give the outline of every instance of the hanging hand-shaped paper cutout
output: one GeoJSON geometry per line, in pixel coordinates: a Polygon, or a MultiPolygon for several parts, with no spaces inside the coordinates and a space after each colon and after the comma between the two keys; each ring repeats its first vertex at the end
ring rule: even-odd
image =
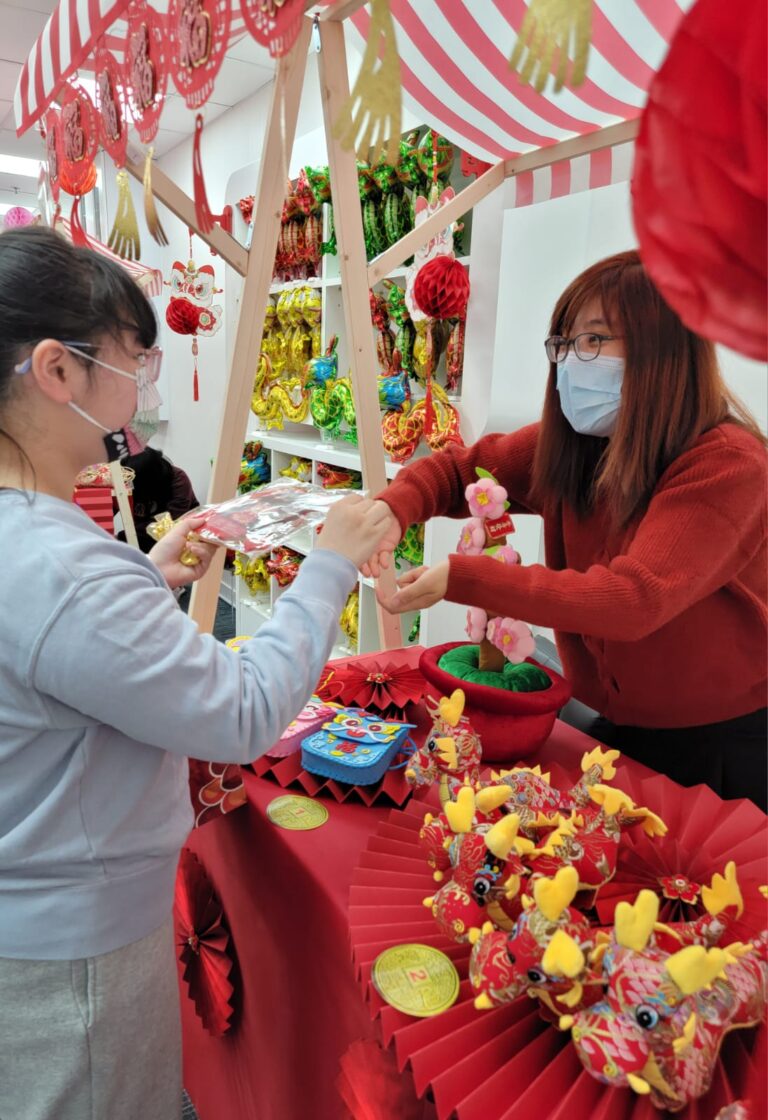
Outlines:
{"type": "Polygon", "coordinates": [[[510,59],[510,68],[518,73],[522,83],[532,82],[538,94],[543,92],[552,69],[553,61],[557,60],[553,89],[558,92],[566,82],[573,88],[582,84],[585,79],[590,47],[592,11],[592,0],[532,0],[523,18],[517,40],[510,59]],[[569,62],[572,70],[568,75],[569,62]]]}

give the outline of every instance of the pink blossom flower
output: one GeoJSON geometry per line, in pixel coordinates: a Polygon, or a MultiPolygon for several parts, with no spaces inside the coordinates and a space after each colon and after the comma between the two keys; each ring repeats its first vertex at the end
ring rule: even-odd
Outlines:
{"type": "Polygon", "coordinates": [[[521,621],[508,618],[494,618],[488,625],[486,636],[494,646],[502,651],[507,660],[513,663],[521,663],[534,652],[535,644],[531,629],[521,621]]]}
{"type": "Polygon", "coordinates": [[[485,543],[485,531],[483,522],[481,518],[473,517],[463,527],[457,548],[458,553],[465,555],[477,555],[482,553],[485,543]]]}
{"type": "Polygon", "coordinates": [[[467,612],[467,619],[466,632],[471,642],[480,642],[486,637],[486,629],[488,625],[488,617],[486,612],[480,608],[470,607],[467,612]]]}
{"type": "Polygon", "coordinates": [[[499,517],[504,513],[507,494],[506,489],[488,478],[482,478],[477,482],[469,484],[465,491],[465,495],[470,511],[474,517],[493,520],[499,517]]]}
{"type": "Polygon", "coordinates": [[[501,545],[491,556],[495,559],[506,565],[515,565],[520,564],[521,560],[519,553],[513,548],[507,545],[501,545]]]}

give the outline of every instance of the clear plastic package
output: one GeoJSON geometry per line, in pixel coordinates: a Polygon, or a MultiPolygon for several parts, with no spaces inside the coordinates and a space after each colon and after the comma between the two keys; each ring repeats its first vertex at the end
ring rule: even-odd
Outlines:
{"type": "Polygon", "coordinates": [[[199,532],[200,539],[243,553],[264,552],[285,543],[286,539],[303,529],[315,527],[323,523],[331,506],[346,496],[360,491],[340,489],[330,490],[288,478],[281,478],[258,489],[216,505],[204,507],[200,512],[206,516],[206,522],[199,532]]]}

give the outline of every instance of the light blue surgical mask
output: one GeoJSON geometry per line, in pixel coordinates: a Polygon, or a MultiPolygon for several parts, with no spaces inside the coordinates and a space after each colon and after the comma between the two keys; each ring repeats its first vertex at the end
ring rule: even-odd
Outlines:
{"type": "Polygon", "coordinates": [[[621,400],[621,392],[625,365],[624,358],[601,355],[587,362],[580,359],[573,351],[569,351],[565,359],[557,368],[557,386],[562,411],[572,428],[580,434],[607,438],[614,433],[621,400]]]}

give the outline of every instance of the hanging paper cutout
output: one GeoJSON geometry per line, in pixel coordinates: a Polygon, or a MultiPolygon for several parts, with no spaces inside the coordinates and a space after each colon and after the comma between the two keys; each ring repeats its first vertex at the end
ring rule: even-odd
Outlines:
{"type": "Polygon", "coordinates": [[[74,196],[86,194],[96,182],[94,160],[98,149],[99,135],[96,111],[90,98],[83,88],[73,83],[68,83],[64,88],[61,98],[61,165],[59,173],[60,184],[65,191],[74,196]]]}
{"type": "Polygon", "coordinates": [[[284,56],[292,49],[298,35],[305,7],[304,0],[241,0],[240,7],[243,20],[250,34],[263,46],[267,47],[273,58],[284,56]]]}
{"type": "Polygon", "coordinates": [[[112,53],[100,47],[95,56],[95,72],[96,102],[100,141],[116,168],[121,168],[125,165],[127,142],[127,127],[125,103],[125,92],[121,67],[112,53]]]}
{"type": "Polygon", "coordinates": [[[553,86],[555,92],[560,91],[566,83],[574,89],[585,81],[590,48],[592,17],[592,0],[531,0],[523,18],[517,40],[510,59],[510,66],[524,84],[532,83],[538,94],[543,92],[551,72],[553,60],[557,61],[553,86]]]}
{"type": "Polygon", "coordinates": [[[158,130],[168,82],[168,49],[165,18],[148,5],[145,0],[133,0],[127,15],[128,29],[124,65],[124,84],[128,94],[128,101],[133,121],[143,144],[151,142],[158,130]]]}
{"type": "Polygon", "coordinates": [[[171,47],[171,68],[174,82],[189,109],[198,109],[209,98],[213,90],[215,79],[222,65],[228,46],[231,21],[231,0],[171,0],[168,15],[168,30],[171,47]]]}
{"type": "Polygon", "coordinates": [[[58,205],[60,190],[61,148],[61,124],[59,111],[55,109],[49,109],[44,118],[44,133],[46,148],[47,170],[48,183],[54,203],[58,205]]]}
{"type": "Polygon", "coordinates": [[[144,205],[145,220],[151,236],[162,247],[169,245],[167,236],[161,222],[155,205],[155,201],[152,189],[152,163],[155,149],[150,147],[146,153],[143,177],[144,205]]]}
{"type": "Polygon", "coordinates": [[[345,149],[355,149],[360,159],[376,158],[380,153],[390,165],[397,163],[402,127],[402,111],[401,66],[389,0],[371,0],[371,19],[363,62],[350,97],[341,110],[334,126],[334,134],[345,149]]]}
{"type": "Polygon", "coordinates": [[[212,265],[205,265],[198,269],[191,257],[191,247],[190,243],[190,258],[186,266],[179,261],[174,262],[168,284],[171,289],[171,296],[166,312],[166,322],[173,332],[193,337],[192,352],[194,361],[193,400],[199,401],[198,350],[198,337],[209,337],[216,333],[221,325],[222,307],[212,302],[214,294],[220,293],[223,289],[215,287],[215,274],[212,265]]]}

